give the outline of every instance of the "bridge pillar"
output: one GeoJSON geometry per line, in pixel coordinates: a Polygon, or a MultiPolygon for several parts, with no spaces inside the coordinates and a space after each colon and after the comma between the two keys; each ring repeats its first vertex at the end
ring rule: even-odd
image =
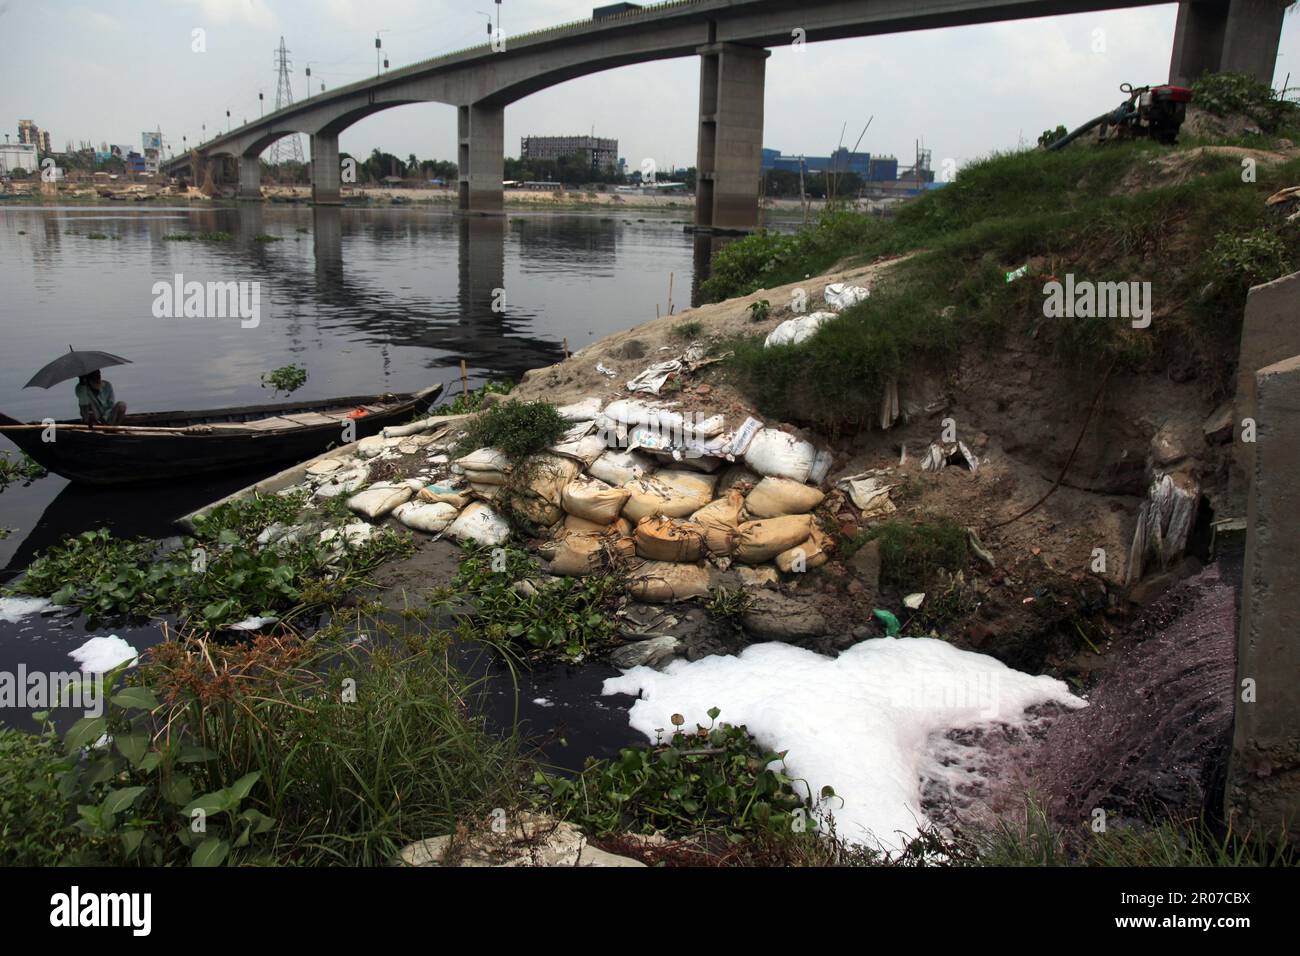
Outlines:
{"type": "Polygon", "coordinates": [[[311,136],[312,203],[320,205],[341,205],[341,177],[338,138],[336,134],[316,133],[311,136]]]}
{"type": "Polygon", "coordinates": [[[1170,82],[1179,85],[1189,85],[1205,72],[1235,72],[1247,74],[1264,83],[1271,85],[1275,68],[1285,6],[1280,0],[1186,0],[1179,5],[1170,71],[1170,82]]]}
{"type": "Polygon", "coordinates": [[[760,180],[766,58],[771,55],[769,50],[722,43],[701,47],[700,113],[697,155],[696,228],[718,231],[750,231],[758,225],[758,196],[760,180]]]}
{"type": "Polygon", "coordinates": [[[504,108],[472,104],[458,108],[458,137],[459,213],[467,215],[504,215],[503,181],[504,161],[504,108]]]}
{"type": "Polygon", "coordinates": [[[238,157],[238,172],[239,182],[237,196],[238,200],[261,200],[261,162],[259,156],[242,156],[238,157]]]}

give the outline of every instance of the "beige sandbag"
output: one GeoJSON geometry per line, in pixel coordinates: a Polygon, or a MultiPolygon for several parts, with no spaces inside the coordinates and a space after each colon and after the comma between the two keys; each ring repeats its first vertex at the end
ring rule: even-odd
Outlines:
{"type": "Polygon", "coordinates": [[[731,554],[740,521],[740,516],[745,500],[743,494],[738,490],[731,490],[691,515],[691,520],[701,526],[705,546],[710,553],[717,555],[731,554]]]}
{"type": "Polygon", "coordinates": [[[469,490],[452,488],[436,485],[431,485],[416,491],[416,496],[420,501],[431,504],[438,503],[446,503],[459,510],[468,505],[471,499],[469,490]]]}
{"type": "Polygon", "coordinates": [[[735,558],[750,565],[767,561],[805,541],[810,535],[811,517],[807,515],[791,515],[742,523],[739,527],[733,552],[735,558]]]}
{"type": "Polygon", "coordinates": [[[464,469],[464,475],[467,481],[472,484],[491,485],[500,486],[506,484],[509,479],[509,473],[505,472],[464,469]]]}
{"type": "Polygon", "coordinates": [[[628,593],[636,599],[650,603],[665,603],[697,597],[706,596],[709,592],[711,578],[708,568],[701,565],[654,561],[646,561],[630,573],[628,579],[628,593]]]}
{"type": "Polygon", "coordinates": [[[379,482],[347,499],[347,506],[351,511],[371,520],[377,520],[386,516],[398,506],[409,500],[413,493],[410,487],[393,483],[379,482]]]}
{"type": "Polygon", "coordinates": [[[819,489],[789,479],[776,477],[764,477],[745,498],[745,510],[755,518],[763,518],[805,514],[811,511],[823,501],[825,496],[819,489]]]}
{"type": "Polygon", "coordinates": [[[717,492],[719,495],[736,488],[747,494],[760,480],[760,476],[742,464],[733,464],[722,471],[717,492]]]}
{"type": "Polygon", "coordinates": [[[595,522],[566,513],[561,530],[563,535],[588,534],[606,534],[611,532],[614,526],[613,524],[603,524],[595,522]]]}
{"type": "Polygon", "coordinates": [[[638,522],[644,517],[654,514],[660,514],[671,517],[685,517],[700,509],[712,499],[712,491],[716,481],[716,476],[676,470],[663,470],[651,476],[642,476],[623,485],[631,494],[623,509],[623,515],[633,522],[638,522]]]}
{"type": "Polygon", "coordinates": [[[548,570],[553,574],[579,577],[594,573],[632,557],[635,550],[633,542],[629,539],[599,534],[569,534],[562,539],[555,550],[548,570]]]}
{"type": "Polygon", "coordinates": [[[655,515],[642,518],[636,526],[635,535],[636,554],[644,558],[660,561],[681,562],[697,562],[703,557],[704,549],[703,529],[687,521],[655,515]]]}
{"type": "Polygon", "coordinates": [[[495,499],[503,490],[503,486],[494,484],[484,484],[470,483],[470,489],[472,493],[479,497],[490,501],[495,499]]]}
{"type": "Polygon", "coordinates": [[[566,485],[562,495],[562,507],[567,514],[605,525],[612,523],[617,519],[630,494],[627,489],[610,487],[606,482],[580,476],[566,485]]]}
{"type": "Polygon", "coordinates": [[[398,506],[393,513],[394,517],[407,527],[428,533],[438,533],[448,527],[457,517],[458,509],[445,502],[429,503],[413,500],[398,506]]]}
{"type": "Polygon", "coordinates": [[[813,522],[810,535],[804,542],[779,554],[775,559],[775,564],[780,571],[787,573],[798,570],[810,570],[826,563],[829,557],[825,549],[829,547],[829,537],[813,522]]]}
{"type": "Polygon", "coordinates": [[[580,464],[570,459],[553,455],[538,455],[530,461],[526,475],[527,487],[520,491],[508,489],[511,505],[516,512],[535,524],[548,527],[559,521],[564,515],[561,505],[564,488],[580,473],[580,464]]]}
{"type": "Polygon", "coordinates": [[[606,452],[588,466],[587,473],[614,486],[621,486],[636,478],[653,471],[656,466],[654,461],[648,456],[634,451],[626,452],[610,450],[606,452]]]}
{"type": "Polygon", "coordinates": [[[488,506],[480,502],[474,502],[467,506],[446,531],[449,536],[458,541],[471,541],[481,545],[492,546],[502,544],[509,538],[510,532],[508,523],[488,506]]]}

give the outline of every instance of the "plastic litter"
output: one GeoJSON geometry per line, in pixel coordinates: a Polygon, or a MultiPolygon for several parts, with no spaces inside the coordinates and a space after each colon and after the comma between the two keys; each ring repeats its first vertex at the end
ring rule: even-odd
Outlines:
{"type": "Polygon", "coordinates": [[[963,441],[955,442],[932,442],[922,457],[922,471],[938,471],[950,465],[962,465],[973,473],[977,470],[980,461],[963,441]]]}
{"type": "Polygon", "coordinates": [[[837,312],[866,300],[870,294],[867,288],[859,286],[851,286],[845,283],[833,283],[825,287],[823,295],[826,302],[831,308],[837,312]]]}
{"type": "Polygon", "coordinates": [[[892,637],[896,637],[902,628],[896,616],[891,612],[885,609],[877,608],[873,610],[873,614],[885,627],[887,636],[892,637]]]}
{"type": "Polygon", "coordinates": [[[839,487],[848,490],[850,499],[854,506],[860,510],[864,517],[875,517],[893,513],[897,510],[889,496],[889,491],[896,485],[887,482],[882,476],[869,473],[842,478],[838,483],[839,487]]]}
{"type": "Polygon", "coordinates": [[[835,312],[821,311],[804,316],[800,316],[783,321],[765,338],[764,347],[799,344],[812,336],[827,322],[837,317],[835,312]]]}
{"type": "Polygon", "coordinates": [[[906,595],[903,600],[904,606],[912,610],[919,609],[922,605],[926,596],[924,592],[917,592],[906,595]]]}

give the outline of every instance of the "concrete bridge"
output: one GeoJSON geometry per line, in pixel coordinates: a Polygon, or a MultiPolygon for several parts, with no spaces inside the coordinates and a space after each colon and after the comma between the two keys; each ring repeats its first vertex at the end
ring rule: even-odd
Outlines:
{"type": "MultiPolygon", "coordinates": [[[[697,161],[696,225],[704,230],[743,231],[756,226],[762,143],[765,66],[770,47],[790,44],[797,36],[808,42],[1155,4],[1161,0],[800,0],[674,0],[629,12],[507,38],[501,51],[488,44],[417,63],[309,98],[213,138],[164,165],[164,172],[196,174],[217,160],[237,162],[240,198],[260,198],[260,154],[278,138],[298,132],[310,136],[313,201],[327,205],[341,202],[340,132],[372,113],[411,103],[436,102],[456,106],[458,114],[459,209],[463,214],[498,215],[503,208],[504,107],[522,98],[566,80],[634,63],[698,55],[701,67],[697,161]]],[[[1189,0],[1180,4],[1171,65],[1171,81],[1187,83],[1205,71],[1238,71],[1271,83],[1286,2],[1282,0],[1189,0]]]]}

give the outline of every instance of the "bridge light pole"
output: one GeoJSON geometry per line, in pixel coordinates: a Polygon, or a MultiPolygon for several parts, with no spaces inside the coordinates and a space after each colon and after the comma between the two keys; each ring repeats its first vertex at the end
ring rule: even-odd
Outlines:
{"type": "Polygon", "coordinates": [[[259,91],[258,95],[259,105],[259,118],[264,117],[264,95],[262,91],[259,91]]]}
{"type": "Polygon", "coordinates": [[[229,109],[226,110],[226,115],[228,122],[228,133],[232,130],[231,122],[231,114],[229,109]]]}
{"type": "Polygon", "coordinates": [[[307,81],[306,88],[306,98],[310,98],[311,94],[311,66],[308,62],[305,72],[307,81]]]}
{"type": "MultiPolygon", "coordinates": [[[[375,43],[376,57],[376,76],[378,77],[381,73],[381,34],[384,32],[390,32],[388,29],[376,31],[375,43]]],[[[383,67],[387,67],[387,62],[383,61],[383,67]]]]}

